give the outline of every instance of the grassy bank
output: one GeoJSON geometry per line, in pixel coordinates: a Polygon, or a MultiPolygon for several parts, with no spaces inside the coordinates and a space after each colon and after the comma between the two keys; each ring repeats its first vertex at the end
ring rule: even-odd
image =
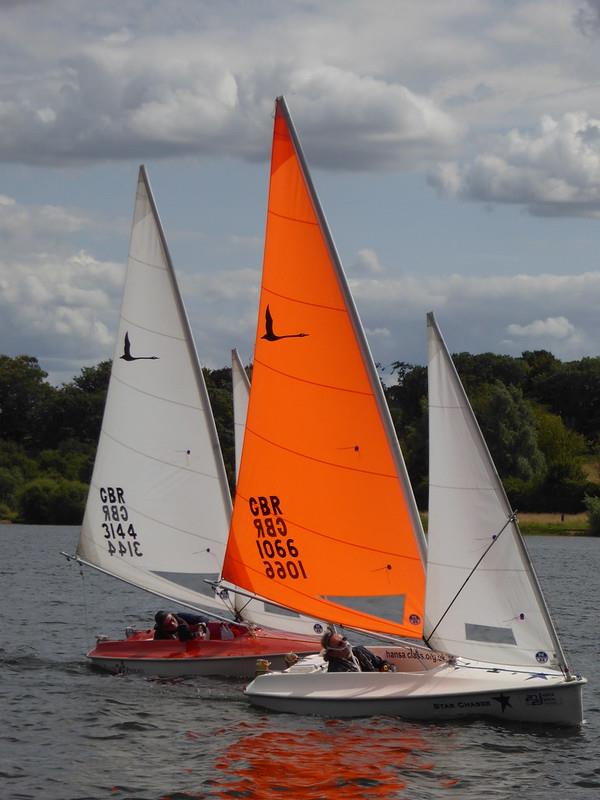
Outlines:
{"type": "MultiPolygon", "coordinates": [[[[583,536],[590,535],[589,530],[587,513],[583,512],[578,514],[536,513],[524,513],[518,514],[519,527],[524,535],[554,535],[583,536]]],[[[424,529],[427,530],[427,513],[421,513],[424,529]]]]}
{"type": "Polygon", "coordinates": [[[576,514],[524,513],[518,514],[519,525],[524,535],[562,535],[581,536],[590,535],[587,512],[576,514]]]}

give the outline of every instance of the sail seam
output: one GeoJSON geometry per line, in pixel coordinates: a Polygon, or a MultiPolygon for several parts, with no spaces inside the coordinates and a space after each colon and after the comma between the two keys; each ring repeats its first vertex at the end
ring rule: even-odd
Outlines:
{"type": "Polygon", "coordinates": [[[350,471],[388,479],[399,479],[396,474],[379,473],[374,471],[340,464],[322,459],[316,458],[284,446],[269,439],[261,435],[247,425],[245,430],[258,438],[276,448],[308,460],[328,466],[350,471]]]}
{"type": "Polygon", "coordinates": [[[313,303],[308,301],[282,294],[266,287],[264,284],[261,284],[261,289],[270,294],[283,299],[303,305],[346,314],[347,310],[344,308],[340,308],[318,303],[313,303]]]}
{"type": "Polygon", "coordinates": [[[168,268],[164,265],[156,264],[139,259],[129,254],[128,259],[137,263],[138,264],[149,267],[150,268],[159,270],[167,272],[168,268]]]}
{"type": "Polygon", "coordinates": [[[280,213],[269,209],[268,212],[271,215],[287,221],[294,222],[304,225],[309,225],[315,227],[320,228],[318,221],[314,220],[314,221],[286,215],[280,213]]]}
{"type": "Polygon", "coordinates": [[[151,393],[132,385],[113,373],[111,376],[117,382],[133,391],[143,395],[166,403],[180,407],[187,408],[197,411],[204,411],[203,407],[200,405],[193,405],[188,403],[184,403],[167,398],[161,395],[151,393]]]}
{"type": "Polygon", "coordinates": [[[171,339],[177,341],[186,343],[186,340],[184,336],[177,336],[169,334],[159,331],[145,327],[121,314],[121,319],[129,325],[135,326],[139,330],[145,331],[161,337],[171,339]]]}
{"type": "Polygon", "coordinates": [[[219,476],[215,475],[180,464],[175,463],[167,460],[158,458],[147,453],[141,451],[129,445],[111,434],[104,428],[102,428],[101,434],[106,436],[116,443],[129,451],[162,465],[169,466],[182,471],[188,472],[208,478],[212,480],[219,480],[219,476]]]}
{"type": "Polygon", "coordinates": [[[275,368],[265,362],[255,358],[254,363],[257,363],[271,371],[295,381],[310,385],[335,391],[344,392],[371,398],[372,394],[371,392],[326,384],[301,378],[294,375],[275,368]]]}

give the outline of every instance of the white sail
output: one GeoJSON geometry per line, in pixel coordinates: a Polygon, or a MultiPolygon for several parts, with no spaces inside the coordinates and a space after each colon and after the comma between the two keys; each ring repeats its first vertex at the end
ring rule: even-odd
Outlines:
{"type": "Polygon", "coordinates": [[[425,639],[433,647],[469,658],[512,665],[540,665],[565,667],[564,656],[506,495],[467,397],[433,315],[428,314],[429,455],[429,512],[425,639]]]}
{"type": "Polygon", "coordinates": [[[246,421],[250,390],[250,381],[241,361],[237,349],[232,349],[232,377],[233,397],[234,419],[234,435],[236,470],[236,478],[239,473],[239,469],[241,457],[246,421]]]}
{"type": "Polygon", "coordinates": [[[144,167],[140,167],[122,305],[103,422],[77,553],[82,560],[134,585],[183,604],[226,612],[226,607],[204,580],[220,577],[231,511],[231,500],[210,403],[168,250],[144,167]]]}

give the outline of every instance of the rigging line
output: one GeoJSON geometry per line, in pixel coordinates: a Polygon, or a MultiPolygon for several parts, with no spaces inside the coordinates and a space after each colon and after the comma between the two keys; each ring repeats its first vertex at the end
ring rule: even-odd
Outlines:
{"type": "Polygon", "coordinates": [[[81,562],[76,562],[79,563],[79,570],[81,578],[82,594],[83,598],[84,616],[84,625],[87,639],[90,640],[91,634],[89,625],[88,612],[86,598],[86,588],[85,583],[83,566],[81,562]]]}
{"type": "Polygon", "coordinates": [[[488,546],[477,562],[473,567],[461,586],[458,590],[446,609],[429,635],[430,636],[424,637],[425,644],[429,644],[431,638],[443,620],[458,597],[470,579],[493,545],[497,542],[501,535],[511,522],[516,521],[517,512],[513,511],[499,532],[492,538],[492,542],[488,546]]]}

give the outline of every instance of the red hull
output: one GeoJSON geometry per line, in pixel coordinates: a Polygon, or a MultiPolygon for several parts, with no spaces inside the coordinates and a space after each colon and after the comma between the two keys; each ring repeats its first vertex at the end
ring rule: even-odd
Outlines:
{"type": "Polygon", "coordinates": [[[251,677],[255,675],[257,659],[267,659],[273,669],[283,668],[285,655],[290,652],[302,655],[319,652],[320,644],[318,638],[265,629],[257,629],[251,632],[242,627],[232,626],[236,638],[226,640],[214,639],[205,640],[197,639],[186,642],[175,640],[153,640],[153,630],[137,631],[124,640],[99,640],[96,645],[87,655],[95,666],[113,672],[137,672],[147,675],[171,677],[197,675],[213,675],[251,677]]]}

